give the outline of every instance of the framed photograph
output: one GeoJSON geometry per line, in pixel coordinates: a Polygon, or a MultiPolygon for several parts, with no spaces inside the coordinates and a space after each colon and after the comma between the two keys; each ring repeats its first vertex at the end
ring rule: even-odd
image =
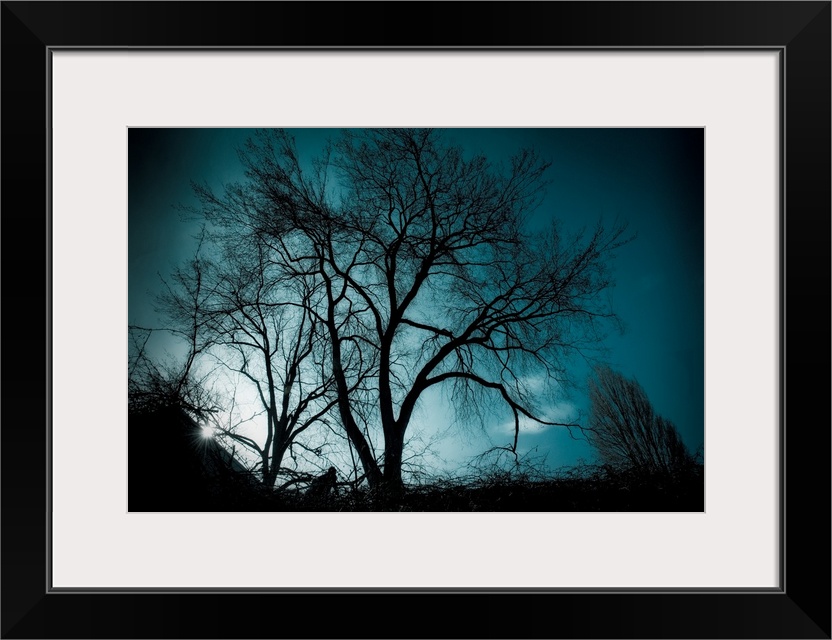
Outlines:
{"type": "Polygon", "coordinates": [[[829,504],[830,2],[238,3],[2,3],[4,204],[2,503],[2,637],[503,637],[830,638],[829,504]],[[579,318],[613,319],[610,307],[629,329],[579,369],[552,367],[560,350],[601,335],[579,318]],[[622,393],[641,418],[636,444],[616,430],[622,393]],[[177,428],[200,444],[199,484],[176,448],[177,428]],[[561,372],[590,381],[575,396],[558,395],[561,372]],[[481,463],[468,476],[453,475],[463,448],[481,463]],[[160,316],[181,340],[152,342],[160,316]],[[497,394],[495,406],[471,393],[472,385],[497,394]],[[381,604],[402,627],[392,627],[373,611],[381,604]],[[465,381],[441,398],[430,386],[465,381]],[[285,343],[283,370],[268,359],[285,343]],[[266,327],[252,338],[251,309],[266,327]],[[547,433],[577,436],[581,449],[547,433]]]}
{"type": "Polygon", "coordinates": [[[129,339],[128,511],[367,512],[704,512],[705,131],[703,127],[619,128],[167,128],[141,127],[128,130],[128,326],[129,339]],[[218,169],[235,177],[215,186],[209,177],[218,169]]]}

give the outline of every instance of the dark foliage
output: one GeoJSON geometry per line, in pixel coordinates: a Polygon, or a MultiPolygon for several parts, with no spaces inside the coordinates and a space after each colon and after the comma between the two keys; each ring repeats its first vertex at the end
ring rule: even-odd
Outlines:
{"type": "Polygon", "coordinates": [[[131,413],[128,418],[128,469],[130,490],[128,507],[130,511],[227,511],[258,510],[266,493],[259,482],[214,441],[203,436],[200,427],[184,408],[173,406],[163,406],[151,411],[131,413]]]}
{"type": "Polygon", "coordinates": [[[346,483],[340,483],[329,493],[312,495],[295,485],[288,489],[265,492],[244,484],[234,483],[204,499],[201,508],[207,511],[301,511],[324,512],[358,511],[433,512],[698,512],[704,510],[704,474],[702,465],[695,465],[675,473],[646,474],[633,471],[617,471],[611,467],[581,467],[564,472],[551,479],[541,480],[521,477],[509,478],[500,475],[474,481],[442,481],[420,486],[406,486],[395,494],[378,490],[354,490],[346,483]]]}

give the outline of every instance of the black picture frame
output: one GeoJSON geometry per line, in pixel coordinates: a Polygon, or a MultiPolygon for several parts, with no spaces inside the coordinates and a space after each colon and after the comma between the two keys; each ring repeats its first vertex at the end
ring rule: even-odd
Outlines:
{"type": "Polygon", "coordinates": [[[2,2],[2,432],[1,634],[3,638],[495,637],[514,638],[830,638],[830,72],[830,2],[657,2],[322,3],[244,2],[2,2]],[[63,47],[90,48],[155,47],[473,48],[738,49],[768,49],[780,52],[782,86],[781,103],[781,237],[781,452],[781,587],[772,590],[576,591],[550,592],[356,592],[56,593],[49,588],[47,534],[49,521],[48,392],[50,386],[49,353],[49,112],[50,51],[63,47]]]}

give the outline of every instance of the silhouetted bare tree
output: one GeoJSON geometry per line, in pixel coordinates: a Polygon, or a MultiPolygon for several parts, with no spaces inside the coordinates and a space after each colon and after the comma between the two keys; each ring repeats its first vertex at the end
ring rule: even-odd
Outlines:
{"type": "Polygon", "coordinates": [[[443,142],[440,132],[430,130],[378,129],[345,132],[318,160],[308,164],[300,160],[292,136],[284,130],[262,130],[239,152],[247,178],[216,193],[206,186],[194,185],[200,212],[215,228],[257,239],[269,252],[264,258],[294,280],[307,283],[315,295],[297,301],[328,340],[326,354],[337,395],[339,420],[359,457],[371,486],[400,487],[405,433],[426,390],[441,385],[452,391],[456,408],[468,411],[490,397],[508,408],[515,418],[514,440],[507,448],[515,452],[522,418],[550,425],[565,424],[547,419],[536,402],[540,381],[559,382],[566,378],[565,357],[596,344],[602,335],[600,322],[614,317],[604,293],[611,283],[606,264],[612,252],[624,242],[622,226],[566,237],[557,223],[538,233],[526,227],[527,216],[540,205],[548,166],[533,150],[522,150],[505,166],[496,166],[482,155],[470,155],[443,142]],[[383,441],[383,454],[377,454],[367,433],[377,427],[383,441]]]}
{"type": "Polygon", "coordinates": [[[308,282],[294,279],[288,281],[268,259],[264,245],[243,234],[207,234],[204,230],[196,254],[186,265],[175,270],[158,302],[158,308],[168,320],[170,330],[186,340],[189,346],[188,367],[200,353],[208,355],[220,366],[240,374],[253,385],[266,423],[265,436],[261,439],[245,435],[238,429],[242,421],[232,423],[215,415],[212,422],[216,435],[243,445],[259,458],[259,470],[266,486],[274,486],[283,458],[304,431],[324,417],[334,404],[332,377],[326,362],[327,342],[316,316],[309,311],[315,292],[308,282]]]}
{"type": "Polygon", "coordinates": [[[635,379],[630,379],[606,366],[597,366],[589,383],[590,414],[588,424],[583,430],[596,449],[603,463],[622,468],[632,468],[640,472],[653,473],[659,472],[666,473],[685,468],[693,462],[693,457],[685,446],[675,426],[668,420],[657,414],[642,387],[635,379]]]}

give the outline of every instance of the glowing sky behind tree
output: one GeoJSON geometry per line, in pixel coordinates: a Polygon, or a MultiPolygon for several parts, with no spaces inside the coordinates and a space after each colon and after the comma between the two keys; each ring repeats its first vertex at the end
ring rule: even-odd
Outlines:
{"type": "MultiPolygon", "coordinates": [[[[482,152],[495,162],[506,160],[521,147],[533,146],[551,163],[547,196],[529,223],[543,225],[554,216],[563,221],[567,229],[591,228],[600,219],[611,225],[616,220],[626,222],[635,239],[618,251],[613,267],[615,286],[611,291],[613,306],[626,328],[623,334],[609,330],[604,359],[614,369],[639,379],[658,413],[675,423],[692,452],[704,442],[704,131],[700,129],[451,129],[443,131],[447,141],[461,145],[468,153],[482,152]]],[[[195,205],[189,181],[206,182],[214,188],[242,177],[236,150],[253,131],[249,129],[130,129],[129,134],[129,311],[129,323],[146,327],[163,326],[154,309],[153,294],[161,290],[159,277],[193,254],[199,222],[183,220],[175,205],[195,205]]],[[[437,451],[453,465],[495,444],[506,444],[514,427],[509,414],[494,417],[486,430],[490,443],[479,429],[448,431],[452,413],[441,393],[430,393],[430,403],[423,403],[419,425],[429,437],[434,429],[447,434],[437,451]]],[[[529,425],[521,430],[520,452],[536,449],[552,468],[574,464],[580,457],[591,461],[593,453],[586,443],[573,440],[565,429],[529,425]]],[[[589,370],[586,363],[576,359],[572,371],[575,388],[549,406],[552,412],[566,415],[578,410],[586,411],[585,383],[589,370]]],[[[303,159],[310,160],[337,131],[330,129],[292,129],[303,159]]],[[[159,337],[151,346],[157,351],[176,348],[159,337]]]]}

